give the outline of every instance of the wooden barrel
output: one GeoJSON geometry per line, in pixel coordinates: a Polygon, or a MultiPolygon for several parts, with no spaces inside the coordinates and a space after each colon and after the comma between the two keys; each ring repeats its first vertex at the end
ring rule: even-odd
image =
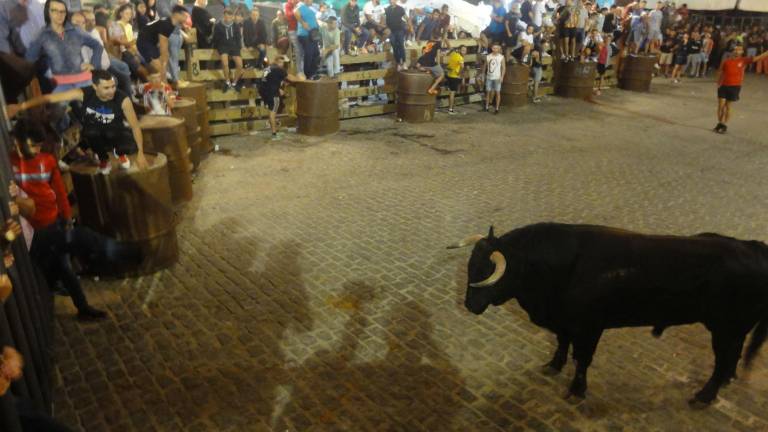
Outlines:
{"type": "Polygon", "coordinates": [[[79,220],[81,224],[105,235],[120,241],[139,246],[142,252],[143,260],[140,264],[122,263],[107,273],[117,275],[138,273],[143,274],[171,266],[178,260],[178,250],[173,207],[168,176],[167,158],[162,154],[145,153],[149,165],[147,169],[114,170],[107,176],[98,173],[97,167],[92,164],[79,162],[69,166],[80,212],[79,220]]]}
{"type": "Polygon", "coordinates": [[[144,142],[144,148],[149,151],[163,153],[167,158],[172,200],[175,203],[191,200],[193,196],[191,174],[191,165],[189,158],[186,132],[184,122],[180,119],[168,116],[149,115],[141,117],[139,122],[144,142]]]}
{"type": "Polygon", "coordinates": [[[640,92],[649,92],[654,70],[654,66],[657,61],[657,56],[628,55],[623,61],[623,67],[619,81],[619,86],[621,89],[640,92]]]}
{"type": "Polygon", "coordinates": [[[429,122],[433,120],[435,111],[436,99],[436,95],[430,95],[426,92],[431,86],[434,80],[431,74],[415,70],[406,70],[398,72],[397,87],[397,119],[411,123],[418,123],[429,122]]]}
{"type": "Polygon", "coordinates": [[[297,117],[297,133],[304,135],[321,136],[336,133],[339,129],[339,119],[340,115],[338,107],[339,92],[338,88],[339,84],[337,80],[331,79],[321,79],[319,80],[303,81],[295,83],[297,107],[296,111],[297,117]]]}
{"type": "Polygon", "coordinates": [[[178,90],[179,96],[194,99],[197,105],[198,125],[201,129],[201,140],[203,153],[208,153],[213,151],[213,145],[210,136],[210,132],[207,95],[207,88],[205,83],[195,82],[186,82],[179,85],[178,90]]]}
{"type": "Polygon", "coordinates": [[[593,91],[596,72],[596,62],[590,62],[581,63],[577,61],[565,62],[559,60],[554,63],[554,90],[556,95],[564,97],[584,99],[590,97],[593,91]]]}
{"type": "Polygon", "coordinates": [[[190,98],[176,98],[172,112],[173,116],[183,120],[187,134],[187,141],[190,149],[189,156],[195,170],[199,166],[201,158],[201,129],[197,121],[197,110],[196,101],[190,98]]]}
{"type": "Polygon", "coordinates": [[[530,70],[528,66],[519,64],[506,65],[506,70],[501,90],[501,105],[508,107],[515,107],[527,105],[528,100],[528,82],[530,74],[530,70]]]}

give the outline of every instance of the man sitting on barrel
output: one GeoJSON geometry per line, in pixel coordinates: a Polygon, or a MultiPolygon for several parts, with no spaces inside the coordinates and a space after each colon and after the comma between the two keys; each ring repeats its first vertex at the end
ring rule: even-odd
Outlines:
{"type": "Polygon", "coordinates": [[[143,169],[147,164],[143,151],[142,134],[130,98],[116,87],[115,79],[108,71],[96,70],[92,72],[92,87],[79,88],[53,94],[44,95],[16,105],[9,106],[9,116],[13,116],[16,111],[29,109],[44,104],[77,100],[83,102],[79,115],[83,128],[81,135],[83,140],[81,144],[85,149],[90,148],[99,158],[99,169],[102,174],[108,175],[112,169],[108,153],[113,153],[118,157],[121,168],[130,169],[130,161],[127,156],[136,153],[137,167],[143,169]]]}

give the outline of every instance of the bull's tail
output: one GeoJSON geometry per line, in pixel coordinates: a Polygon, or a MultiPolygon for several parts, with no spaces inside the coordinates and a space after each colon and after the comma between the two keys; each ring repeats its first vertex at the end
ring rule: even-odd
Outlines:
{"type": "Polygon", "coordinates": [[[745,355],[745,367],[749,369],[752,361],[759,352],[768,334],[768,318],[763,318],[755,327],[752,332],[748,346],[745,355]]]}

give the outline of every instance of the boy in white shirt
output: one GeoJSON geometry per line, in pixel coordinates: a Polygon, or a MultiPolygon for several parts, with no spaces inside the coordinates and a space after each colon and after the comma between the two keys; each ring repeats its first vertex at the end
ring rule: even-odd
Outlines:
{"type": "Polygon", "coordinates": [[[501,52],[501,46],[496,42],[492,47],[492,53],[487,56],[486,63],[486,89],[487,93],[484,111],[488,111],[495,94],[495,114],[498,114],[501,100],[501,87],[505,73],[506,65],[505,56],[501,52]]]}

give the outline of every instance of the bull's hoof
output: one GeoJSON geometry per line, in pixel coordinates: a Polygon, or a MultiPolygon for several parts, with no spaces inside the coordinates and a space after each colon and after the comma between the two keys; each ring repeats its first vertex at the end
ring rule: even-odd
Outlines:
{"type": "Polygon", "coordinates": [[[549,363],[546,364],[541,367],[541,373],[546,376],[554,376],[558,375],[561,371],[563,367],[558,367],[549,363]]]}
{"type": "Polygon", "coordinates": [[[688,401],[689,407],[694,410],[701,410],[707,408],[711,405],[711,402],[708,402],[702,401],[694,397],[688,401]]]}
{"type": "Polygon", "coordinates": [[[567,402],[573,405],[576,405],[582,402],[586,399],[586,396],[584,392],[580,393],[575,393],[569,390],[564,396],[563,399],[567,402]]]}
{"type": "Polygon", "coordinates": [[[706,388],[701,391],[697,392],[693,398],[689,402],[689,406],[693,409],[702,409],[708,407],[716,398],[716,393],[707,391],[706,388]]]}
{"type": "Polygon", "coordinates": [[[658,338],[660,338],[662,335],[666,327],[659,326],[655,326],[654,328],[653,326],[652,333],[653,337],[658,338]]]}

